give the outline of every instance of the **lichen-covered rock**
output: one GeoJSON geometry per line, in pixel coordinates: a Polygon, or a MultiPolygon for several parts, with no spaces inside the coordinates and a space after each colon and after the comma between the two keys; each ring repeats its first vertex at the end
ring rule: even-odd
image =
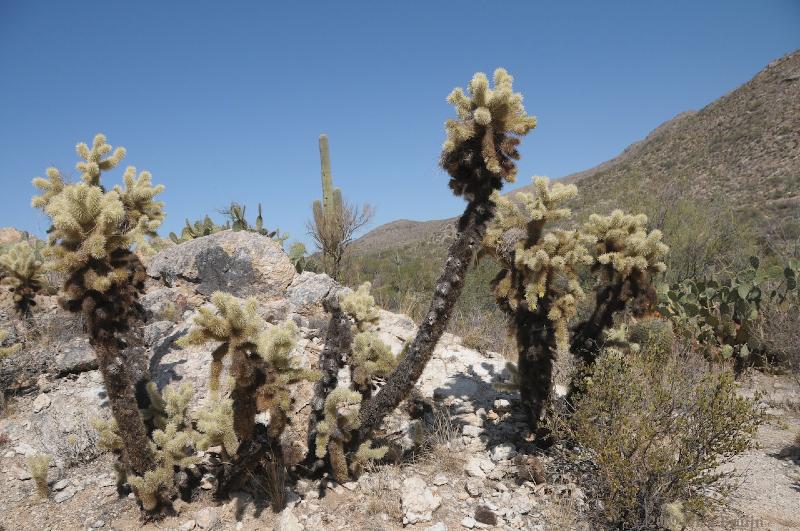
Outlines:
{"type": "Polygon", "coordinates": [[[242,298],[254,296],[263,302],[285,296],[285,292],[296,276],[296,270],[280,245],[268,237],[247,231],[224,231],[196,239],[165,249],[153,257],[147,272],[152,277],[161,279],[169,285],[178,278],[196,284],[195,291],[208,296],[215,291],[221,290],[242,298]]]}
{"type": "Polygon", "coordinates": [[[93,348],[89,344],[88,338],[84,337],[76,337],[61,347],[56,357],[56,368],[59,375],[74,374],[97,369],[97,362],[93,348]]]}
{"type": "Polygon", "coordinates": [[[291,284],[288,288],[286,294],[290,311],[304,316],[323,312],[322,303],[323,299],[333,290],[339,290],[340,286],[330,277],[324,274],[308,272],[305,272],[295,277],[291,284]]]}

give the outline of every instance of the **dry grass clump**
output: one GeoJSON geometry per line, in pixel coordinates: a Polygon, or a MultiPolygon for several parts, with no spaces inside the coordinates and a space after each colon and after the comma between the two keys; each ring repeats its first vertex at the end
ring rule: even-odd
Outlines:
{"type": "Polygon", "coordinates": [[[49,494],[49,487],[47,479],[49,465],[51,460],[51,456],[47,454],[35,454],[29,456],[27,459],[28,468],[30,473],[36,484],[38,493],[41,498],[47,498],[49,494]]]}

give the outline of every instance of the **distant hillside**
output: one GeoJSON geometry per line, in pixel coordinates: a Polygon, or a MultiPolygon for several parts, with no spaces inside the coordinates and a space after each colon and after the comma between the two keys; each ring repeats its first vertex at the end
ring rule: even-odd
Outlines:
{"type": "MultiPolygon", "coordinates": [[[[591,169],[564,177],[562,181],[578,184],[580,197],[573,206],[579,216],[589,211],[606,212],[617,207],[650,211],[659,206],[664,208],[680,199],[690,198],[698,204],[719,202],[739,213],[740,220],[754,223],[756,229],[765,232],[776,226],[796,230],[792,223],[800,219],[800,50],[771,63],[745,84],[698,111],[685,112],[658,127],[643,140],[631,145],[615,158],[591,169]]],[[[402,220],[383,225],[371,231],[354,243],[356,254],[371,254],[409,245],[443,247],[453,234],[453,219],[421,222],[402,220]]]]}

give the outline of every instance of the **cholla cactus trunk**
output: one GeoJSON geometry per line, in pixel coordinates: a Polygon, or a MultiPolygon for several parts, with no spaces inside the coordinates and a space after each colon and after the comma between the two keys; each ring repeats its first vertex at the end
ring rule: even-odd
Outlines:
{"type": "Polygon", "coordinates": [[[634,275],[622,281],[614,282],[603,287],[597,291],[593,312],[589,318],[576,326],[569,350],[587,365],[593,364],[602,347],[601,341],[604,331],[612,327],[614,315],[626,308],[628,301],[633,301],[631,312],[633,316],[640,317],[648,313],[656,301],[656,294],[651,282],[644,278],[646,273],[636,272],[634,275]]]}
{"type": "Polygon", "coordinates": [[[123,442],[123,459],[133,473],[141,476],[156,467],[150,448],[147,430],[140,415],[131,363],[124,356],[124,348],[135,346],[145,320],[145,312],[138,300],[139,291],[143,289],[146,276],[144,268],[136,255],[128,250],[118,250],[112,254],[110,262],[113,268],[127,269],[130,282],[116,284],[105,293],[85,288],[84,281],[87,271],[102,270],[106,265],[102,263],[91,263],[76,272],[65,282],[61,304],[67,310],[82,313],[92,346],[95,351],[113,415],[119,426],[120,433],[124,433],[123,442]]]}
{"type": "Polygon", "coordinates": [[[361,409],[362,425],[361,431],[367,433],[377,428],[385,417],[399,405],[402,400],[406,398],[421,375],[446,327],[455,305],[462,292],[465,276],[476,250],[480,245],[486,230],[487,225],[494,213],[494,206],[488,195],[470,202],[457,224],[457,237],[448,250],[448,255],[442,273],[437,281],[431,305],[413,340],[407,348],[396,369],[392,372],[383,388],[372,398],[364,402],[361,409]]]}
{"type": "Polygon", "coordinates": [[[536,311],[532,312],[526,309],[520,309],[515,312],[514,320],[518,350],[518,369],[519,387],[521,402],[534,431],[538,428],[538,424],[553,392],[553,378],[554,366],[557,356],[557,350],[555,342],[555,330],[553,324],[547,317],[548,310],[545,304],[540,304],[536,311]]]}
{"type": "Polygon", "coordinates": [[[353,337],[349,318],[341,309],[338,293],[334,293],[326,298],[323,302],[324,309],[331,314],[324,348],[320,354],[318,364],[321,375],[320,379],[315,383],[313,397],[311,401],[312,412],[309,418],[308,439],[308,446],[309,450],[306,465],[311,467],[314,460],[314,447],[317,434],[317,424],[323,420],[325,414],[324,409],[326,400],[329,395],[338,385],[338,372],[344,365],[344,360],[351,347],[353,337]]]}

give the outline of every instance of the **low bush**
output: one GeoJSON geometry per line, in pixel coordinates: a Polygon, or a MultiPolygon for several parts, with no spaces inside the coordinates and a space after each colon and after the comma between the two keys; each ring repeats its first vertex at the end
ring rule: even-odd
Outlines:
{"type": "Polygon", "coordinates": [[[733,473],[720,467],[754,445],[754,435],[766,416],[756,399],[740,398],[732,372],[715,370],[699,355],[687,349],[664,351],[661,337],[652,338],[640,346],[615,341],[615,347],[606,347],[594,366],[583,380],[571,414],[552,413],[549,420],[554,436],[573,441],[582,451],[575,459],[588,460],[594,472],[589,487],[595,498],[602,502],[599,514],[603,524],[630,529],[652,528],[659,524],[671,527],[683,525],[694,517],[707,513],[731,491],[733,473]]]}

